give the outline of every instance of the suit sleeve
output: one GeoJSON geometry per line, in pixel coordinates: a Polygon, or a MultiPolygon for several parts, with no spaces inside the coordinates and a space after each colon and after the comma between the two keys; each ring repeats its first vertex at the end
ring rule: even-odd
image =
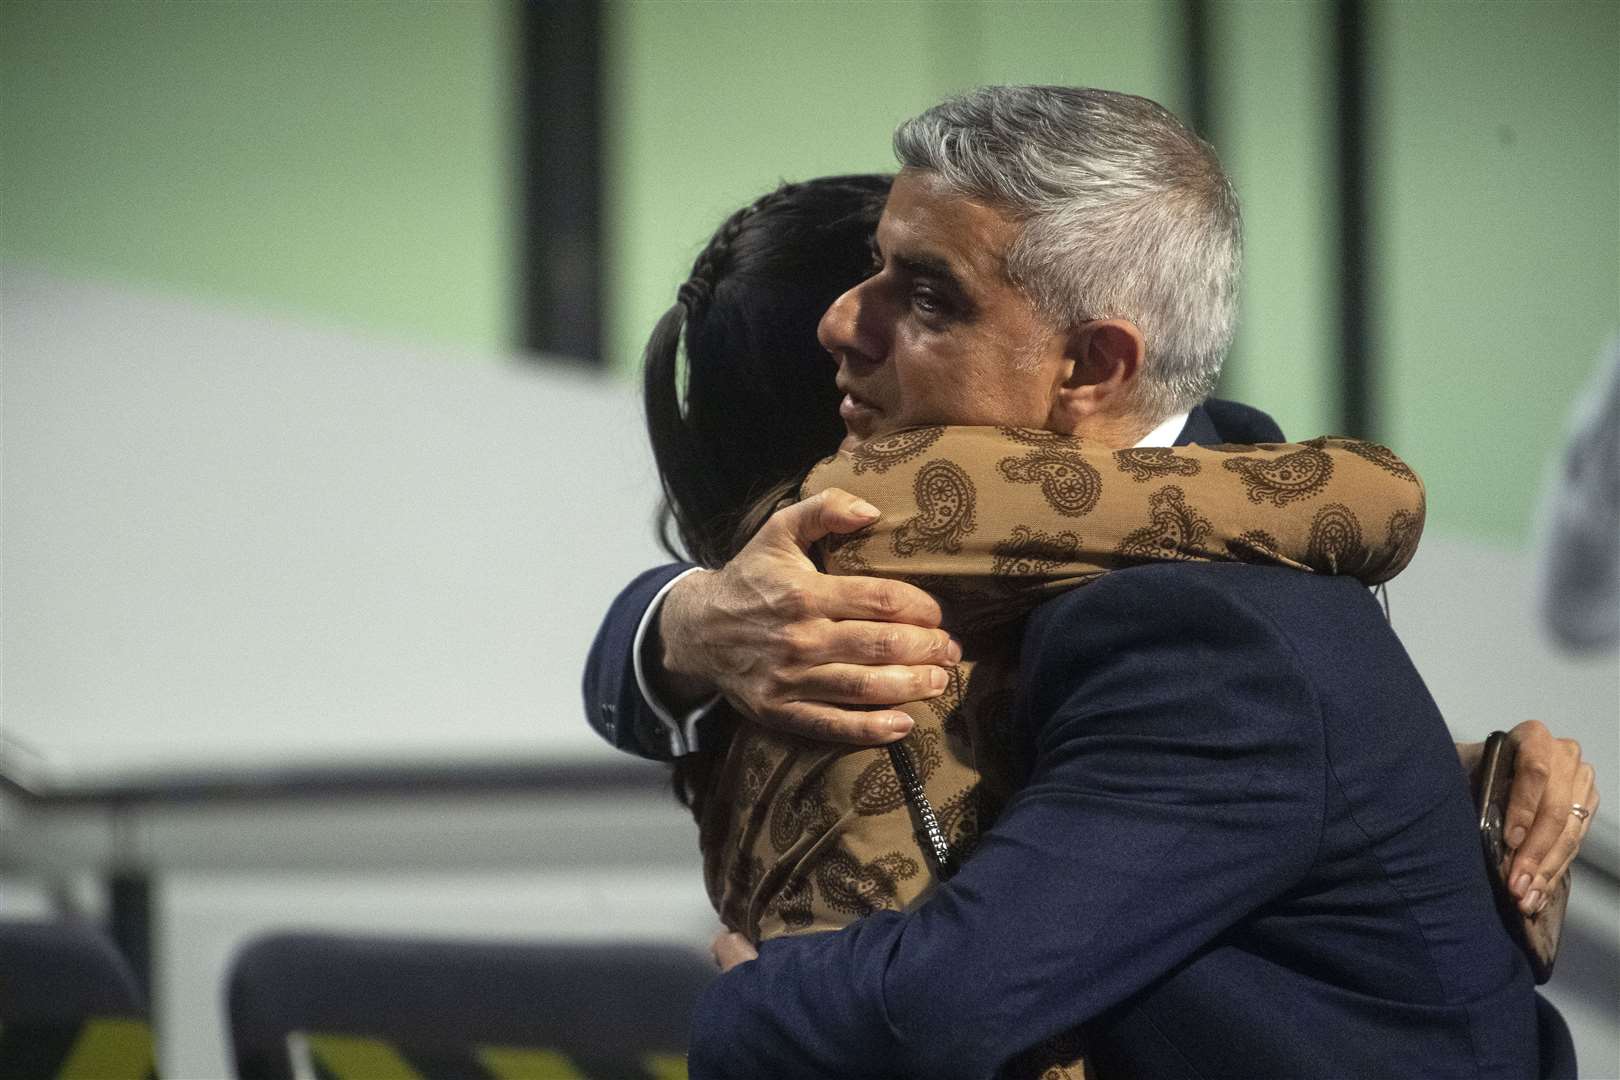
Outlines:
{"type": "Polygon", "coordinates": [[[638,628],[653,599],[669,581],[691,567],[687,564],[675,563],[647,571],[632,581],[613,601],[597,633],[588,656],[583,679],[583,694],[586,717],[598,734],[616,748],[643,757],[667,761],[671,755],[668,739],[660,736],[661,723],[641,694],[635,672],[634,646],[638,628]]]}
{"type": "Polygon", "coordinates": [[[1159,566],[1119,572],[1038,610],[1026,637],[1023,702],[1018,717],[1035,753],[1031,777],[957,876],[911,913],[881,912],[839,932],[778,939],[762,946],[759,958],[717,979],[705,993],[695,1018],[690,1074],[697,1080],[751,1077],[990,1077],[1018,1051],[1096,1016],[1151,983],[1306,873],[1322,830],[1322,730],[1317,702],[1277,627],[1222,588],[1206,568],[1159,566]]]}

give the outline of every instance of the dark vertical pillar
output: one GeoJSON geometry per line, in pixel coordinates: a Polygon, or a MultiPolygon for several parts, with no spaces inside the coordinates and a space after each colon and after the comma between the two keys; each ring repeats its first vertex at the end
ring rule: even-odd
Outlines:
{"type": "Polygon", "coordinates": [[[147,874],[131,869],[115,869],[109,879],[109,935],[129,963],[148,1009],[152,1008],[153,925],[152,884],[147,874]]]}
{"type": "Polygon", "coordinates": [[[1336,0],[1334,15],[1334,69],[1337,122],[1337,160],[1339,200],[1340,302],[1340,422],[1344,435],[1376,438],[1374,350],[1370,324],[1371,264],[1368,238],[1370,169],[1367,132],[1367,100],[1369,77],[1366,39],[1367,7],[1365,0],[1336,0]]]}
{"type": "MultiPolygon", "coordinates": [[[[1216,126],[1214,21],[1217,17],[1212,0],[1182,0],[1182,65],[1185,83],[1185,122],[1220,154],[1216,126]]],[[[1228,396],[1229,378],[1242,361],[1230,351],[1223,364],[1221,376],[1214,391],[1216,397],[1228,396]]]]}
{"type": "Polygon", "coordinates": [[[1187,123],[1207,142],[1215,143],[1214,123],[1213,90],[1214,77],[1212,49],[1210,0],[1183,0],[1184,69],[1186,74],[1187,123]]]}
{"type": "Polygon", "coordinates": [[[518,185],[522,235],[519,258],[519,347],[600,362],[603,347],[602,274],[602,61],[604,22],[601,0],[519,0],[519,126],[518,185]]]}

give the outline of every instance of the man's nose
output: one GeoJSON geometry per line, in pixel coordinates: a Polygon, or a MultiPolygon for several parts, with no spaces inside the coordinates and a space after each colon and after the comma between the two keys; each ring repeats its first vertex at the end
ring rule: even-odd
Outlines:
{"type": "Polygon", "coordinates": [[[867,283],[863,282],[846,291],[836,299],[824,314],[818,325],[817,334],[820,344],[838,361],[840,357],[854,356],[874,363],[881,358],[881,350],[872,329],[870,306],[865,291],[867,283]]]}

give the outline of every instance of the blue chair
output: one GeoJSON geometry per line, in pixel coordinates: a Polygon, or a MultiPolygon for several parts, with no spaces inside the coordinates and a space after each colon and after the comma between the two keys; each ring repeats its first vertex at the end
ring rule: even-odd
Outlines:
{"type": "Polygon", "coordinates": [[[579,1077],[592,1079],[667,1080],[685,1076],[685,1050],[692,1006],[715,972],[703,957],[686,949],[647,945],[561,945],[462,943],[292,933],[267,936],[245,947],[234,962],[228,992],[232,1044],[241,1080],[290,1080],[296,1073],[345,1080],[423,1077],[579,1077]]]}
{"type": "Polygon", "coordinates": [[[12,1080],[42,1080],[59,1077],[95,1077],[101,1080],[148,1080],[156,1074],[152,1034],[134,975],[111,941],[89,925],[67,921],[0,921],[0,1076],[12,1080]]]}

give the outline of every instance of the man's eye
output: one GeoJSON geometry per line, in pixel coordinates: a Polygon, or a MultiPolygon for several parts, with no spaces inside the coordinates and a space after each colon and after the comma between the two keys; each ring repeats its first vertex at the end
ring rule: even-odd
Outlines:
{"type": "Polygon", "coordinates": [[[948,306],[944,298],[932,290],[925,288],[914,289],[912,296],[912,304],[919,312],[930,315],[936,315],[944,313],[948,306]]]}

